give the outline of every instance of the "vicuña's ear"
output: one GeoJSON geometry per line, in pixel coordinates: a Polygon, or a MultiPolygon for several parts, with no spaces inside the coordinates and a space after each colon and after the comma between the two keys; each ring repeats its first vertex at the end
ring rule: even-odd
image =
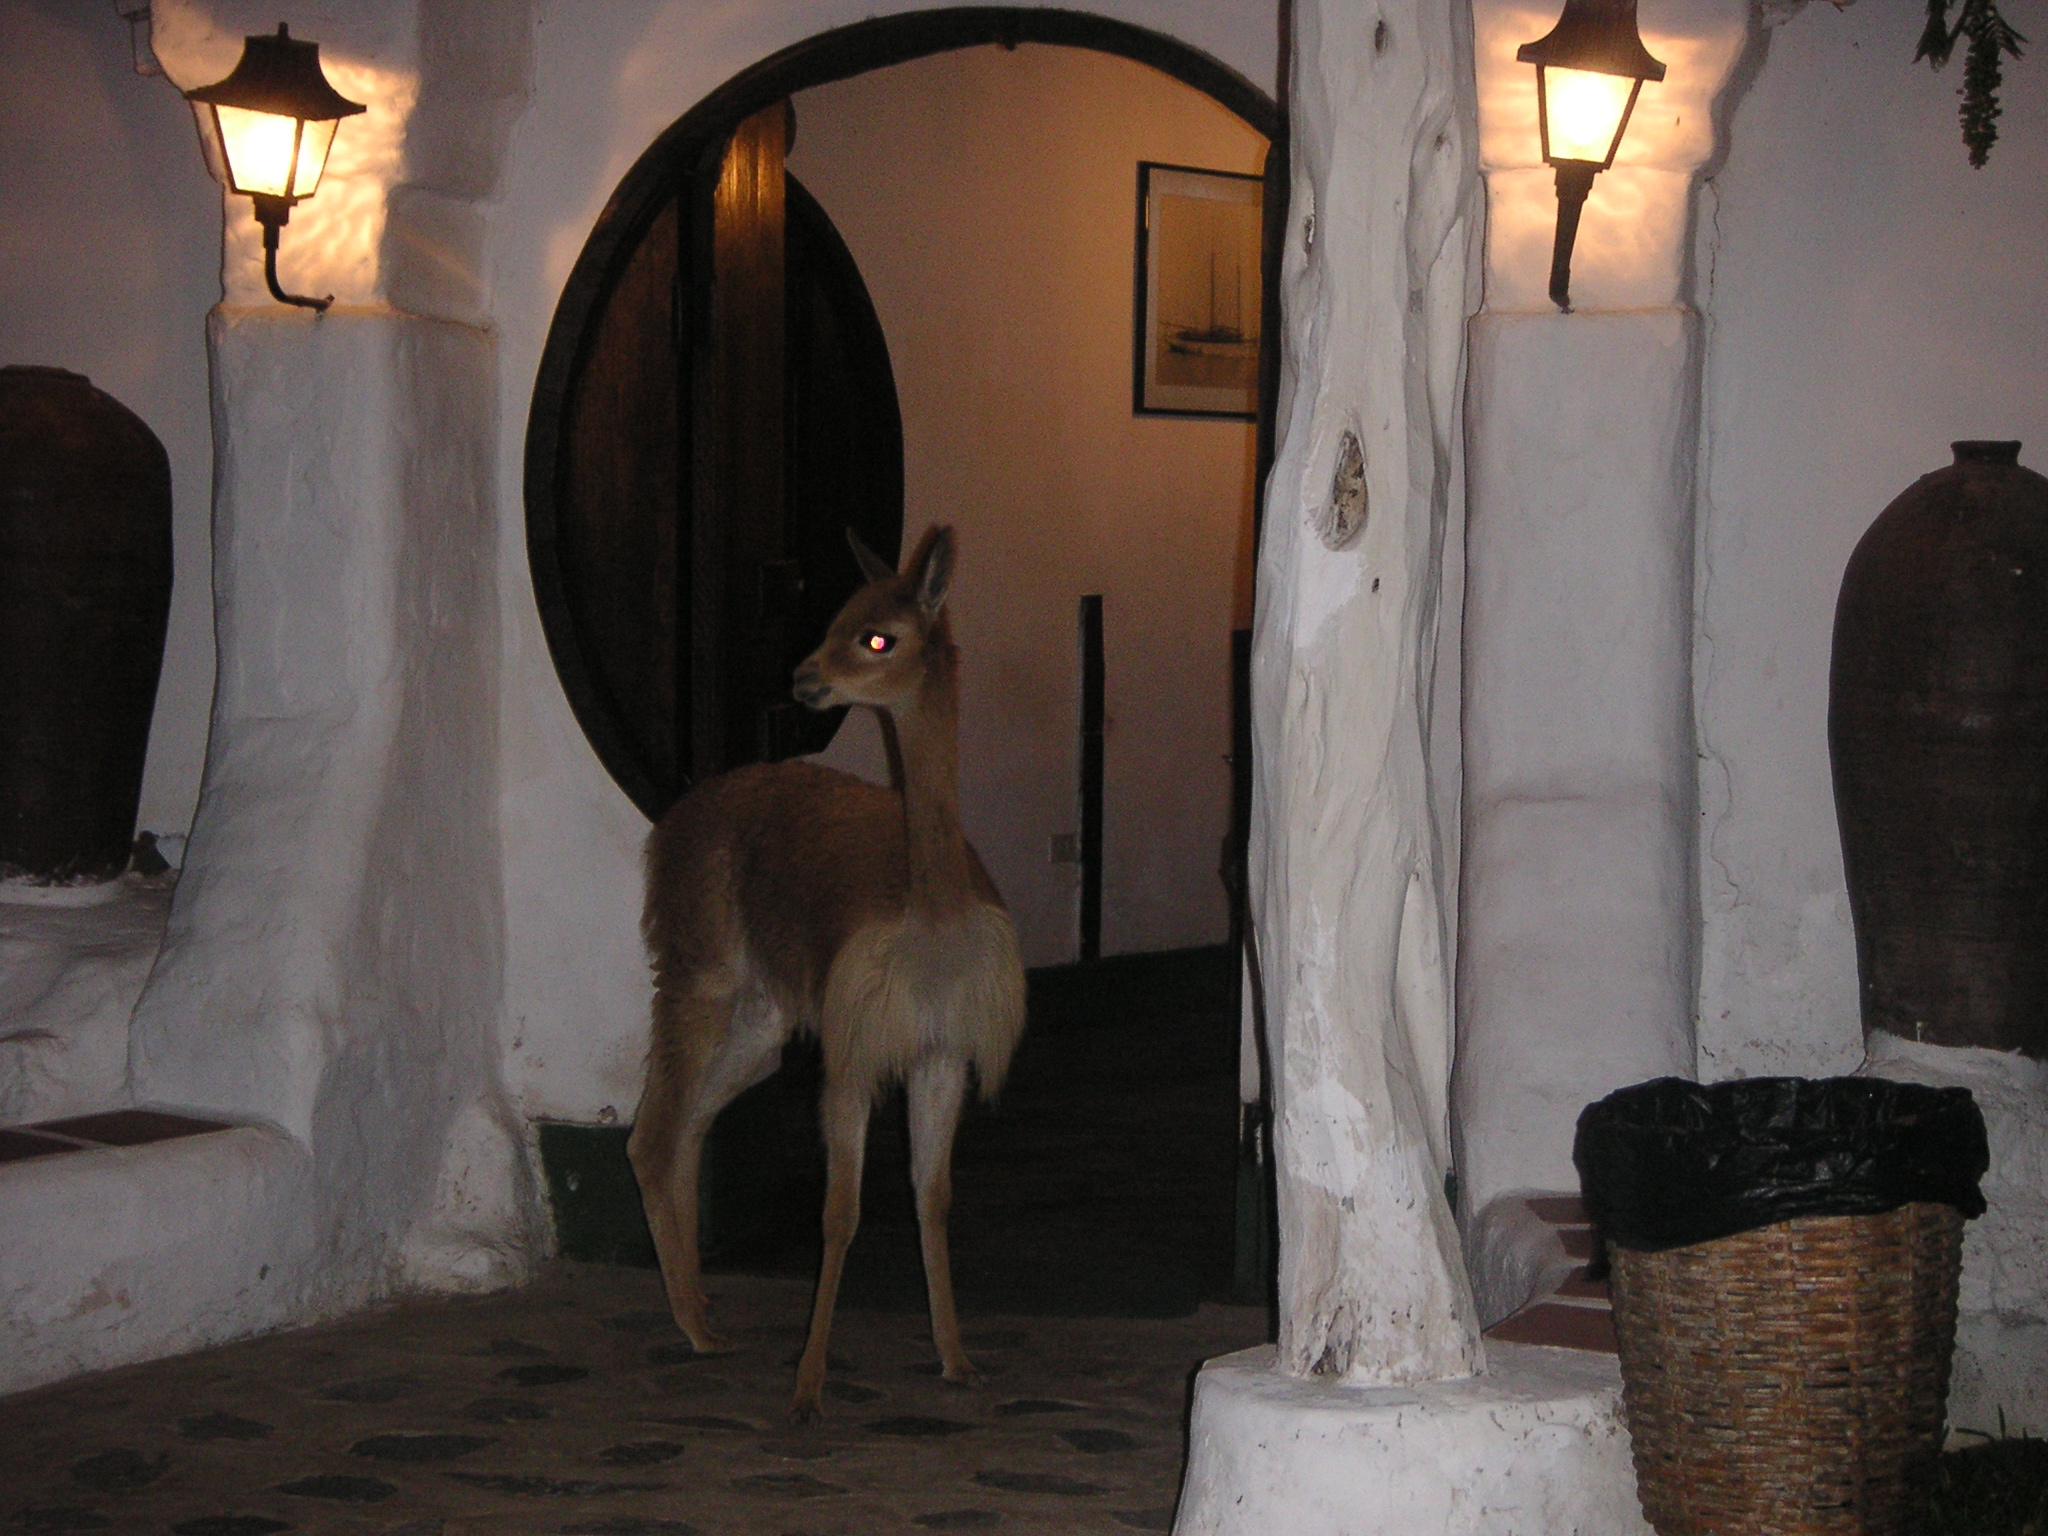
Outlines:
{"type": "Polygon", "coordinates": [[[897,573],[865,544],[850,525],[846,530],[847,539],[856,560],[866,580],[872,582],[890,579],[897,573]]]}
{"type": "Polygon", "coordinates": [[[954,537],[950,526],[939,526],[928,531],[918,549],[912,577],[919,606],[928,621],[935,618],[944,604],[954,567],[954,537]]]}

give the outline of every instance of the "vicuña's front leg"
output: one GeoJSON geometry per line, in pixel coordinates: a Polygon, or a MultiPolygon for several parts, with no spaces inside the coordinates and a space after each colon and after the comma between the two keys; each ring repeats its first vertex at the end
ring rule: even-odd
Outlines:
{"type": "Polygon", "coordinates": [[[865,1092],[828,1083],[821,1101],[821,1126],[828,1158],[827,1188],[823,1222],[823,1252],[808,1340],[800,1363],[791,1417],[801,1423],[820,1417],[820,1398],[827,1367],[829,1333],[846,1253],[858,1227],[865,1142],[870,1106],[865,1092]]]}
{"type": "Polygon", "coordinates": [[[981,1380],[962,1347],[953,1293],[947,1230],[951,1198],[950,1166],[953,1144],[967,1088],[967,1067],[959,1061],[928,1060],[913,1071],[906,1086],[912,1157],[912,1170],[934,1340],[946,1380],[967,1385],[981,1380]]]}

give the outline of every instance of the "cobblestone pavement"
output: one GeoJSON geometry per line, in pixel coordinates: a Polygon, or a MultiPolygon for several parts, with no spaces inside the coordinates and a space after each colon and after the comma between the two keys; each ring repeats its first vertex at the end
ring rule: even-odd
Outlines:
{"type": "Polygon", "coordinates": [[[0,1531],[245,1536],[284,1532],[435,1536],[531,1532],[575,1536],[788,1536],[945,1531],[1120,1533],[1169,1530],[1182,1466],[1190,1378],[1200,1361],[1265,1339],[1262,1309],[1207,1306],[1178,1321],[967,1317],[962,1326],[985,1383],[965,1390],[941,1381],[921,1313],[839,1310],[823,1425],[793,1428],[785,1417],[810,1294],[801,1280],[712,1277],[717,1319],[735,1352],[699,1358],[672,1325],[653,1271],[556,1263],[533,1288],[488,1298],[394,1306],[347,1321],[98,1375],[0,1401],[0,1531]]]}

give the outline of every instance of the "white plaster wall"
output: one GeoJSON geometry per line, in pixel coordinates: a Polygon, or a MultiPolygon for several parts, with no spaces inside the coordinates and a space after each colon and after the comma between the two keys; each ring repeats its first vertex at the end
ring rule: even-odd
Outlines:
{"type": "MultiPolygon", "coordinates": [[[[1127,953],[1221,942],[1229,924],[1217,853],[1229,816],[1229,630],[1250,623],[1251,422],[1135,416],[1130,405],[1134,190],[1139,159],[1257,174],[1266,141],[1210,98],[1142,65],[1086,50],[982,47],[928,58],[800,94],[792,170],[822,202],[859,264],[888,340],[905,425],[905,547],[928,522],[953,523],[964,551],[949,606],[962,654],[962,819],[1016,917],[1027,965],[1074,959],[1079,866],[1049,863],[1048,837],[1077,831],[1078,597],[1104,595],[1106,671],[1103,953],[1127,953]]],[[[873,716],[856,711],[826,760],[885,779],[873,716]]]]}
{"type": "Polygon", "coordinates": [[[1474,326],[1468,465],[1473,505],[1466,602],[1466,819],[1458,1063],[1461,1183],[1475,1213],[1506,1190],[1575,1188],[1570,1149],[1579,1110],[1613,1088],[1690,1069],[1692,754],[1687,692],[1692,494],[1690,452],[1698,426],[1697,323],[1687,310],[1482,317],[1474,326]]]}
{"type": "Polygon", "coordinates": [[[0,1253],[0,1395],[315,1319],[361,1297],[360,1271],[352,1266],[338,1285],[336,1255],[314,1185],[312,1160],[303,1144],[272,1128],[245,1124],[229,1130],[138,1147],[92,1149],[10,1165],[0,1186],[0,1213],[10,1237],[0,1253]]]}
{"type": "Polygon", "coordinates": [[[1702,1077],[1851,1071],[1861,1059],[1854,953],[1826,748],[1827,679],[1834,605],[1849,552],[1878,513],[1916,477],[1949,463],[1952,438],[2021,438],[2023,463],[2048,468],[2048,200],[2048,77],[2035,54],[2008,65],[1999,141],[1985,170],[1970,169],[1956,129],[1960,59],[1939,76],[1911,60],[1920,22],[1910,6],[1863,4],[1844,10],[1813,4],[1770,34],[1765,63],[1734,115],[1730,150],[1703,203],[1699,260],[1709,324],[1695,659],[1702,827],[1698,1059],[1702,1077]]]}
{"type": "MultiPolygon", "coordinates": [[[[247,199],[228,197],[210,177],[193,117],[172,79],[136,73],[130,28],[109,0],[0,0],[0,294],[0,363],[43,363],[83,373],[142,417],[165,444],[172,470],[175,585],[137,825],[170,837],[163,850],[177,860],[199,796],[215,667],[211,570],[212,448],[204,317],[223,296],[223,208],[234,297],[265,304],[259,234],[247,199]]],[[[279,262],[287,288],[364,297],[377,282],[412,312],[480,320],[481,213],[460,201],[488,191],[503,130],[504,85],[489,78],[507,50],[501,34],[530,28],[525,5],[430,0],[425,4],[357,3],[330,17],[288,17],[298,32],[324,42],[323,63],[341,91],[373,106],[339,135],[326,188],[287,225],[279,262]],[[468,79],[459,115],[437,112],[399,60],[468,79]],[[383,181],[401,181],[386,215],[383,181]]],[[[205,5],[162,0],[155,19],[167,56],[199,57],[186,85],[226,75],[246,33],[273,31],[278,9],[262,0],[205,5]]]]}
{"type": "MultiPolygon", "coordinates": [[[[1746,0],[1640,0],[1639,32],[1650,53],[1668,67],[1665,80],[1644,84],[1613,166],[1597,176],[1585,206],[1571,265],[1573,309],[1620,311],[1693,303],[1697,298],[1690,264],[1695,178],[1726,148],[1725,109],[1745,84],[1756,24],[1746,0]]],[[[1474,9],[1480,152],[1488,189],[1486,308],[1489,313],[1553,314],[1547,288],[1556,214],[1555,171],[1541,161],[1534,68],[1515,59],[1519,46],[1547,34],[1560,12],[1554,0],[1479,0],[1474,9]]]]}
{"type": "Polygon", "coordinates": [[[27,903],[18,899],[0,903],[0,1126],[92,1113],[125,1104],[129,1018],[155,961],[172,895],[171,876],[129,876],[88,889],[95,898],[90,905],[27,903]]]}
{"type": "Polygon", "coordinates": [[[214,662],[210,573],[211,448],[203,317],[220,296],[220,191],[207,176],[190,113],[169,80],[135,73],[129,28],[110,4],[79,0],[0,0],[0,286],[0,364],[44,363],[81,373],[140,415],[166,446],[172,476],[174,581],[163,670],[151,732],[137,826],[176,836],[188,831],[199,790],[214,662]]]}
{"type": "MultiPolygon", "coordinates": [[[[524,1113],[579,1118],[630,1114],[640,1085],[648,986],[637,928],[644,819],[609,779],[572,718],[547,652],[527,571],[521,497],[523,442],[534,377],[558,294],[608,195],[653,138],[708,92],[754,61],[831,26],[916,7],[859,0],[752,0],[711,10],[688,0],[622,0],[604,5],[539,3],[531,99],[511,131],[504,188],[484,242],[489,306],[499,328],[499,574],[502,617],[501,815],[505,850],[507,976],[504,1036],[508,1079],[524,1113]]],[[[1270,90],[1279,28],[1271,5],[1231,0],[1117,0],[1090,9],[1178,37],[1270,90]]]]}

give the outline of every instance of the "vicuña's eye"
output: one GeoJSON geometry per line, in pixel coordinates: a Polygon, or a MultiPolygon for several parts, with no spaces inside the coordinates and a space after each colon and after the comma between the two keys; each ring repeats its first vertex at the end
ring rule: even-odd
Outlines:
{"type": "Polygon", "coordinates": [[[859,639],[863,648],[876,655],[885,655],[892,651],[896,643],[896,637],[872,630],[863,632],[859,639]]]}

